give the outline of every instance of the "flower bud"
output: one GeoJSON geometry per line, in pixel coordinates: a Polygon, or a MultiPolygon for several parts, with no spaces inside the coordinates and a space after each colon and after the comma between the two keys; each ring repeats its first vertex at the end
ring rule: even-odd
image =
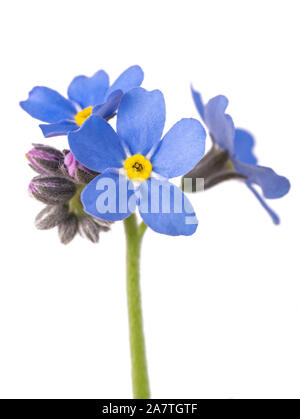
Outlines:
{"type": "Polygon", "coordinates": [[[110,230],[110,227],[112,223],[108,221],[99,219],[98,218],[92,217],[92,220],[98,225],[99,231],[101,231],[106,232],[110,230]]]}
{"type": "Polygon", "coordinates": [[[64,160],[64,156],[62,152],[50,146],[39,144],[33,144],[34,148],[29,151],[26,155],[27,159],[29,160],[29,164],[31,168],[41,174],[49,175],[50,174],[56,174],[59,170],[64,160]]]}
{"type": "Polygon", "coordinates": [[[69,214],[69,215],[63,222],[59,224],[58,229],[59,237],[62,244],[67,244],[72,241],[76,234],[78,230],[78,221],[77,217],[73,214],[69,214]]]}
{"type": "Polygon", "coordinates": [[[79,224],[78,229],[81,236],[85,238],[90,240],[91,242],[96,243],[99,241],[99,231],[100,233],[99,225],[96,223],[94,221],[91,217],[87,216],[88,217],[81,217],[79,220],[79,224]]]}
{"type": "Polygon", "coordinates": [[[98,173],[88,169],[77,161],[74,156],[70,151],[67,151],[64,158],[64,164],[66,169],[69,176],[74,179],[79,183],[83,184],[87,184],[92,180],[98,175],[98,173]]]}
{"type": "Polygon", "coordinates": [[[68,210],[66,206],[60,205],[47,205],[36,217],[35,222],[35,226],[39,229],[43,230],[50,229],[55,227],[66,220],[68,217],[68,210]]]}
{"type": "Polygon", "coordinates": [[[54,176],[38,176],[33,178],[29,186],[29,190],[32,195],[38,200],[47,204],[51,205],[62,204],[71,199],[76,192],[76,185],[70,180],[62,177],[54,176]]]}
{"type": "Polygon", "coordinates": [[[81,184],[86,185],[92,181],[95,177],[99,175],[99,173],[95,172],[89,170],[84,167],[83,168],[77,167],[75,171],[75,179],[81,184]]]}

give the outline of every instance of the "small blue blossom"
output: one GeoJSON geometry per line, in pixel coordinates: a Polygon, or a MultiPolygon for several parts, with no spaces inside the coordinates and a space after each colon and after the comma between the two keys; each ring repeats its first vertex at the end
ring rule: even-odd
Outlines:
{"type": "Polygon", "coordinates": [[[69,143],[72,153],[79,162],[90,169],[102,173],[86,186],[81,196],[85,212],[96,217],[109,221],[121,220],[127,217],[139,207],[140,214],[146,224],[156,232],[169,235],[191,235],[196,231],[197,225],[196,217],[192,206],[180,189],[168,182],[168,179],[182,175],[191,170],[204,154],[206,133],[200,122],[194,119],[183,119],[176,123],[165,135],[161,141],[165,120],[165,105],[164,98],[161,92],[157,90],[149,92],[141,88],[134,88],[123,96],[118,110],[116,131],[102,118],[93,114],[82,126],[79,130],[69,134],[69,143]],[[111,184],[115,192],[113,206],[108,210],[105,205],[109,200],[108,189],[111,184]]]}
{"type": "Polygon", "coordinates": [[[103,118],[108,119],[113,116],[117,109],[123,95],[132,88],[140,86],[144,77],[142,69],[138,66],[132,66],[123,72],[113,84],[109,87],[109,77],[105,71],[101,70],[97,72],[91,77],[81,75],[74,78],[68,88],[68,99],[67,99],[54,90],[47,87],[39,86],[33,88],[29,94],[29,98],[26,101],[20,102],[20,106],[33,117],[39,120],[48,123],[39,125],[45,137],[49,137],[67,134],[78,129],[87,118],[92,114],[97,114],[103,118]]]}
{"type": "Polygon", "coordinates": [[[261,188],[264,198],[271,199],[281,198],[289,192],[290,188],[290,183],[288,179],[278,175],[270,168],[257,165],[257,159],[253,153],[253,149],[255,142],[253,136],[248,132],[242,129],[236,129],[231,116],[225,113],[228,103],[228,99],[224,96],[220,95],[213,98],[204,106],[200,93],[196,91],[192,88],[192,94],[194,102],[201,117],[208,129],[214,143],[222,149],[227,151],[234,169],[237,173],[243,177],[246,184],[269,214],[275,224],[280,224],[280,219],[271,208],[270,209],[261,195],[257,192],[253,185],[257,185],[261,188]]]}

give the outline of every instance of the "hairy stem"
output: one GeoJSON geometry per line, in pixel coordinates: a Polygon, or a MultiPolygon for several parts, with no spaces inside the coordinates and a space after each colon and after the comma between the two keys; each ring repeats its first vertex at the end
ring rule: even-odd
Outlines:
{"type": "Polygon", "coordinates": [[[150,393],[145,346],[145,342],[143,330],[143,325],[141,301],[140,282],[140,254],[142,238],[146,229],[146,225],[142,222],[139,226],[135,215],[133,214],[124,220],[124,224],[126,236],[127,248],[127,298],[129,326],[130,344],[132,371],[132,382],[133,394],[135,399],[150,399],[150,393]]]}

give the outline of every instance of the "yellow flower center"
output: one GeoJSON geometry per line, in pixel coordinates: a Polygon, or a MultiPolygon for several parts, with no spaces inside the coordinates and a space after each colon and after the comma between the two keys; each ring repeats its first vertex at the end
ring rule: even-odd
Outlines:
{"type": "Polygon", "coordinates": [[[150,161],[142,155],[137,154],[130,157],[129,157],[125,160],[124,167],[125,168],[127,172],[127,176],[131,179],[142,181],[146,180],[150,176],[152,169],[152,165],[150,161]]]}
{"type": "Polygon", "coordinates": [[[75,117],[75,121],[78,126],[80,126],[86,121],[89,116],[91,116],[93,108],[94,107],[90,106],[78,112],[75,117]]]}

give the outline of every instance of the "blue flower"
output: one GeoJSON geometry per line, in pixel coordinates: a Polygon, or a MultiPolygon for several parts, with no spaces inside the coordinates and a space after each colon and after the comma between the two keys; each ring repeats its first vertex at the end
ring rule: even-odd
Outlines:
{"type": "MultiPolygon", "coordinates": [[[[224,112],[228,105],[228,99],[224,96],[220,95],[213,98],[205,105],[204,105],[200,94],[192,88],[192,95],[199,114],[206,125],[214,143],[221,149],[227,151],[230,159],[229,164],[237,175],[244,179],[245,183],[269,214],[275,224],[279,224],[280,220],[271,208],[270,209],[261,195],[257,192],[253,185],[257,185],[261,188],[264,198],[271,199],[281,198],[289,192],[290,187],[290,183],[288,179],[278,175],[270,168],[257,165],[257,159],[253,153],[253,149],[255,142],[253,136],[248,132],[244,130],[235,128],[232,118],[224,112]]],[[[225,173],[224,179],[227,177],[225,173]]]]}
{"type": "Polygon", "coordinates": [[[69,144],[72,152],[77,160],[88,168],[102,173],[85,187],[81,197],[85,212],[96,217],[110,221],[122,220],[129,216],[138,206],[141,216],[146,224],[156,232],[169,235],[192,235],[197,229],[197,220],[191,204],[179,188],[169,183],[167,179],[182,175],[194,167],[204,154],[206,133],[200,122],[194,119],[182,119],[173,126],[161,140],[165,119],[165,104],[163,94],[157,90],[149,92],[141,88],[134,88],[123,96],[118,110],[116,131],[102,118],[96,115],[90,117],[79,130],[69,134],[69,144]]]}
{"type": "Polygon", "coordinates": [[[75,77],[68,88],[68,95],[69,99],[67,99],[54,90],[46,87],[38,86],[33,88],[29,94],[29,98],[26,101],[20,102],[20,106],[33,117],[47,123],[39,125],[45,137],[49,137],[67,134],[72,131],[77,130],[88,117],[93,113],[107,119],[113,116],[117,109],[123,94],[135,87],[140,86],[144,77],[142,69],[138,66],[132,66],[123,72],[113,84],[109,87],[109,77],[105,71],[101,70],[95,73],[92,77],[80,76],[75,77]]]}

